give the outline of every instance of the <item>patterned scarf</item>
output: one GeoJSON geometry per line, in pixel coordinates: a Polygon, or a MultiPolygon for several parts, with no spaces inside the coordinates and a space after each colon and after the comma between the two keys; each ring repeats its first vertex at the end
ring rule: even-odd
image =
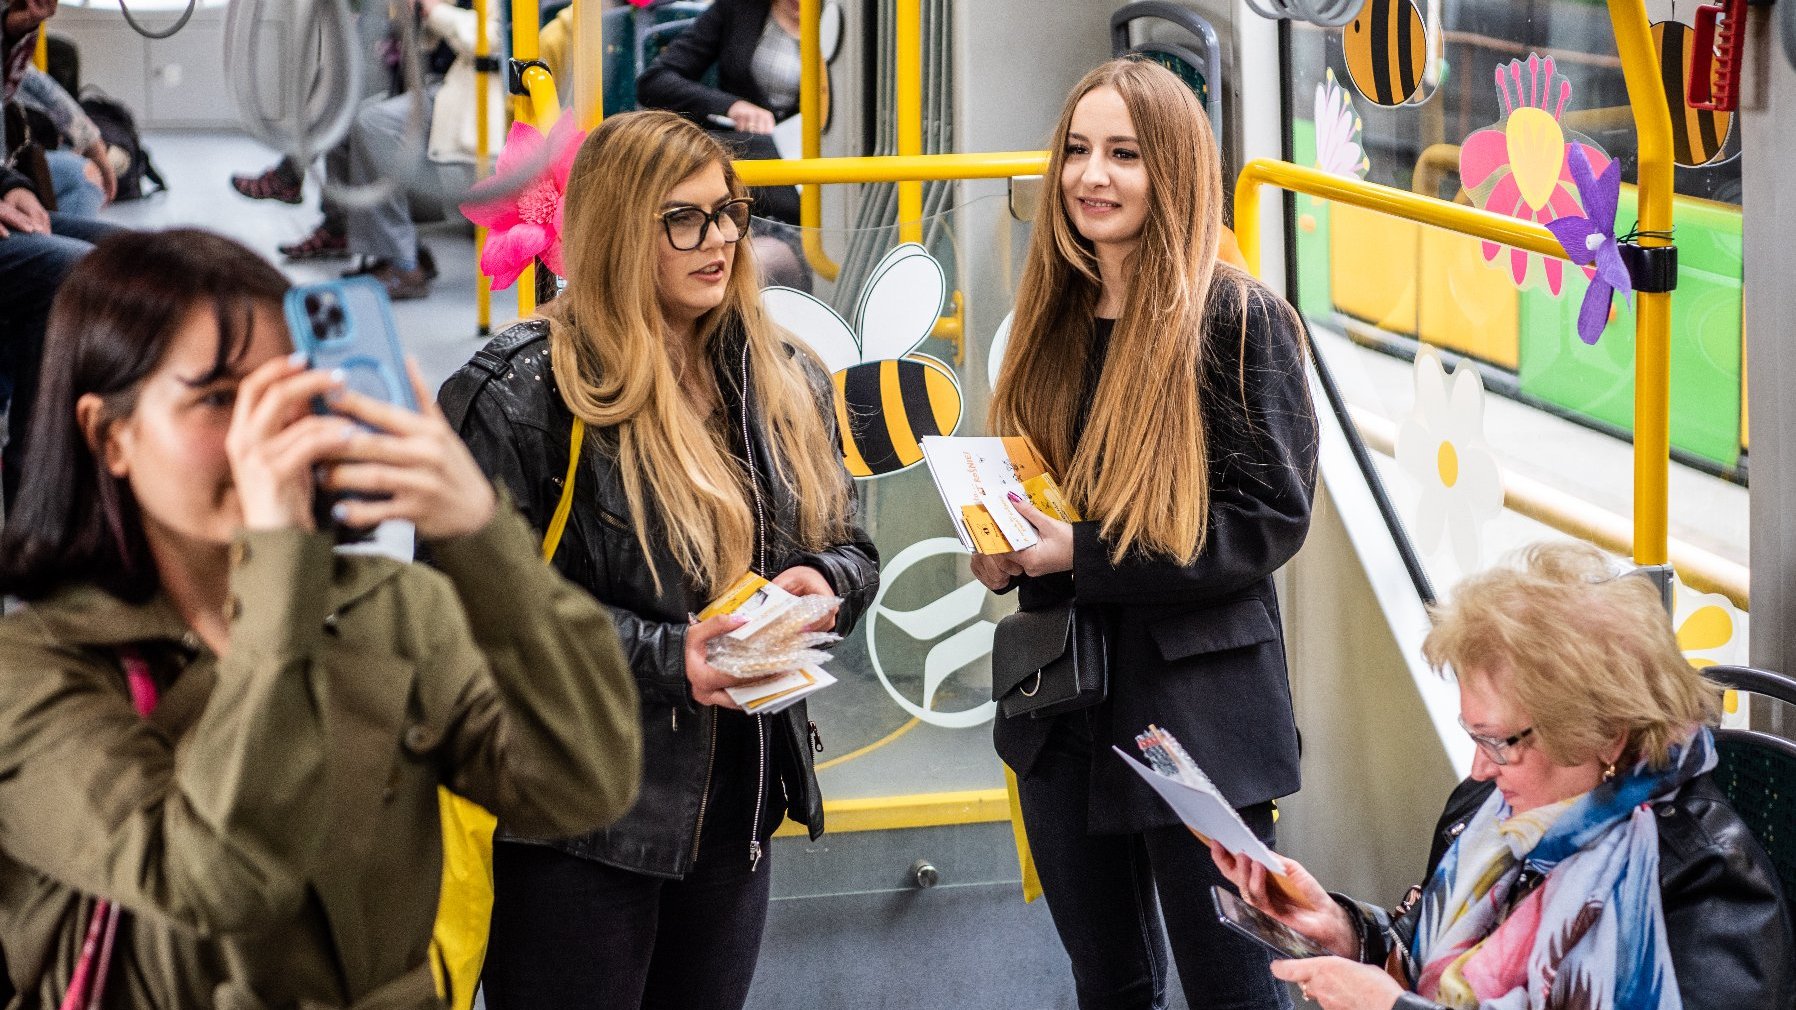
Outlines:
{"type": "Polygon", "coordinates": [[[1585,794],[1515,816],[1499,792],[1493,791],[1449,849],[1421,894],[1421,915],[1410,949],[1412,964],[1422,966],[1411,987],[1422,996],[1461,1010],[1682,1010],[1666,939],[1659,884],[1658,827],[1649,803],[1674,796],[1683,784],[1716,766],[1712,732],[1704,727],[1672,750],[1669,767],[1655,772],[1644,763],[1585,794]],[[1541,881],[1511,908],[1510,896],[1524,877],[1541,881]]]}

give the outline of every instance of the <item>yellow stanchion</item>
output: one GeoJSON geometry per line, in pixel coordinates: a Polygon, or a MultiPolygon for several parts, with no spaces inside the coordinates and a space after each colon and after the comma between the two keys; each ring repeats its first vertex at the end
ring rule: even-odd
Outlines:
{"type": "MultiPolygon", "coordinates": [[[[472,0],[477,23],[475,45],[476,74],[475,105],[476,181],[490,176],[491,141],[488,104],[486,98],[490,86],[489,75],[484,68],[491,57],[491,42],[488,29],[489,0],[472,0]]],[[[475,230],[477,333],[483,337],[491,333],[492,282],[490,277],[478,268],[488,236],[488,229],[477,226],[475,230]]]]}
{"type": "Polygon", "coordinates": [[[47,23],[47,20],[38,28],[33,57],[33,63],[37,70],[47,72],[48,68],[47,23]]]}
{"type": "MultiPolygon", "coordinates": [[[[821,158],[822,104],[821,92],[824,70],[822,61],[820,32],[821,0],[800,0],[800,43],[801,65],[800,108],[803,159],[811,161],[821,158]]],[[[825,253],[822,238],[822,196],[820,183],[809,183],[800,190],[800,213],[801,237],[806,258],[814,271],[826,280],[836,280],[841,267],[825,253]]]]}
{"type": "MultiPolygon", "coordinates": [[[[512,56],[514,60],[527,62],[538,59],[540,54],[540,10],[537,0],[511,0],[512,24],[512,56]]],[[[531,315],[536,309],[535,286],[535,268],[533,264],[525,267],[515,282],[519,317],[531,315]]],[[[536,122],[532,112],[533,98],[525,96],[513,96],[513,118],[528,122],[536,122]]],[[[528,71],[523,80],[527,89],[531,78],[528,71]]]]}
{"type": "MultiPolygon", "coordinates": [[[[896,7],[896,94],[897,150],[900,157],[923,156],[922,130],[921,33],[920,0],[898,0],[896,7]]],[[[898,218],[900,242],[920,242],[922,238],[922,185],[920,180],[905,180],[898,184],[898,218]]]]}

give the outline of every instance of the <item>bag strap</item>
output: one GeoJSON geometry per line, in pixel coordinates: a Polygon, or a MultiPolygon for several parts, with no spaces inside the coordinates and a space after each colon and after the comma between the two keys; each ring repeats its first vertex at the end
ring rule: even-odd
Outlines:
{"type": "Polygon", "coordinates": [[[582,418],[575,417],[571,428],[568,463],[560,496],[544,536],[542,548],[544,562],[551,562],[562,540],[571,512],[574,491],[585,431],[585,424],[582,418]]]}
{"type": "MultiPolygon", "coordinates": [[[[61,1010],[96,1010],[101,1004],[122,909],[111,901],[102,900],[96,903],[69,986],[59,1006],[61,1010]]],[[[125,647],[120,650],[120,663],[124,670],[134,709],[141,718],[148,718],[159,702],[159,693],[148,664],[135,648],[125,647]]]]}

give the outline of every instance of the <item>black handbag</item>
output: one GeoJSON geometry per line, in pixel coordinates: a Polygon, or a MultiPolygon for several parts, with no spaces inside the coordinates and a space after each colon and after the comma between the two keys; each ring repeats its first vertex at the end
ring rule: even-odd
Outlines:
{"type": "Polygon", "coordinates": [[[1095,705],[1107,696],[1109,657],[1105,622],[1099,613],[1068,600],[1039,610],[1015,612],[999,621],[995,632],[992,669],[993,695],[1002,716],[1045,718],[1095,705]]]}

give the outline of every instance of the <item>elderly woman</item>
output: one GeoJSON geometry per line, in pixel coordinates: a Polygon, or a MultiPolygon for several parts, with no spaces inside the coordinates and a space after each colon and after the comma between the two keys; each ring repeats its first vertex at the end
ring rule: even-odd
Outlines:
{"type": "Polygon", "coordinates": [[[1716,746],[1705,723],[1715,714],[1717,691],[1683,659],[1655,589],[1644,579],[1616,576],[1604,554],[1583,544],[1535,545],[1515,565],[1470,577],[1438,611],[1423,653],[1436,670],[1452,669],[1461,689],[1461,723],[1478,746],[1471,776],[1448,798],[1424,880],[1394,912],[1325,892],[1299,864],[1284,859],[1289,887],[1270,890],[1264,868],[1212,845],[1212,856],[1247,901],[1340,955],[1274,963],[1273,970],[1327,1010],[1431,1010],[1435,1008],[1788,1008],[1796,1004],[1790,917],[1765,854],[1712,780],[1716,746]]]}

